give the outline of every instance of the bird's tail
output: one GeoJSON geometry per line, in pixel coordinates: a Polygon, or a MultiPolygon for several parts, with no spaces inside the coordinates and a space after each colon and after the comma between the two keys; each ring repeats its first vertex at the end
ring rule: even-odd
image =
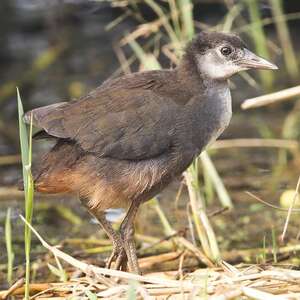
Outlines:
{"type": "MultiPolygon", "coordinates": [[[[73,192],[74,186],[73,182],[74,176],[73,172],[77,161],[82,155],[81,151],[78,148],[74,142],[68,140],[58,139],[57,143],[54,146],[49,152],[42,157],[39,164],[33,168],[32,173],[34,184],[34,188],[37,192],[54,194],[59,193],[66,193],[73,192]]],[[[18,187],[20,190],[24,190],[23,180],[18,181],[18,187]]]]}

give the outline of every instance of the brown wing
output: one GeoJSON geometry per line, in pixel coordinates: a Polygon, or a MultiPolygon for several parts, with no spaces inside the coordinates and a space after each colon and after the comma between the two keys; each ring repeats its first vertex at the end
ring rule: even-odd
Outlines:
{"type": "MultiPolygon", "coordinates": [[[[106,83],[86,97],[77,101],[58,104],[33,110],[33,124],[42,128],[49,134],[61,138],[68,138],[76,141],[84,150],[94,153],[99,156],[107,156],[118,159],[137,160],[151,158],[159,155],[170,149],[176,113],[176,107],[170,99],[155,92],[157,87],[161,82],[141,77],[133,83],[132,79],[115,80],[111,83],[106,83]]],[[[24,119],[28,120],[29,112],[24,119]]]]}

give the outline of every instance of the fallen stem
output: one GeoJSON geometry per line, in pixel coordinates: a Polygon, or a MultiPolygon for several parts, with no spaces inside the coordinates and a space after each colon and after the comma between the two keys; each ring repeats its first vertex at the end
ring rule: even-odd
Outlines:
{"type": "Polygon", "coordinates": [[[268,94],[261,96],[245,100],[240,107],[245,110],[250,108],[254,108],[264,106],[275,103],[287,100],[289,100],[294,97],[299,96],[300,96],[300,86],[296,86],[291,88],[286,89],[273,93],[268,94]]]}
{"type": "Polygon", "coordinates": [[[243,147],[255,147],[286,148],[291,150],[295,150],[299,148],[299,144],[296,140],[280,139],[262,139],[254,138],[252,139],[235,139],[221,140],[215,141],[213,145],[210,146],[210,149],[222,149],[226,148],[243,147]]]}

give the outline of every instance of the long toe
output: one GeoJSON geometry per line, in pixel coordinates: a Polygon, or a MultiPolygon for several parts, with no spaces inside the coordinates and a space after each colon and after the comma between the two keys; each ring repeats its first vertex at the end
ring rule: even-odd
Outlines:
{"type": "Polygon", "coordinates": [[[127,263],[128,261],[127,256],[124,248],[123,251],[121,251],[115,261],[115,264],[114,269],[116,270],[127,271],[128,267],[127,269],[127,263]]]}
{"type": "Polygon", "coordinates": [[[116,259],[117,255],[116,250],[115,252],[114,248],[111,254],[106,263],[106,268],[110,269],[114,260],[116,259]]]}
{"type": "Polygon", "coordinates": [[[125,248],[125,244],[124,244],[123,240],[119,239],[115,239],[113,243],[113,250],[106,264],[106,268],[111,268],[115,270],[119,270],[126,271],[128,270],[127,263],[128,262],[127,255],[125,248]]]}
{"type": "Polygon", "coordinates": [[[107,261],[106,266],[106,268],[110,268],[109,269],[113,266],[112,265],[114,261],[115,263],[114,269],[120,269],[118,268],[120,267],[116,268],[117,263],[120,259],[118,258],[121,256],[126,256],[125,253],[123,242],[122,243],[121,239],[116,239],[118,240],[113,241],[113,249],[111,254],[107,261]]]}

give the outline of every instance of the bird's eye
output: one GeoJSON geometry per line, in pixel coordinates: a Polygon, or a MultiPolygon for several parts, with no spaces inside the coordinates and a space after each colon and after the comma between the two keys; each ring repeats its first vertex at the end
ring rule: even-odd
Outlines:
{"type": "Polygon", "coordinates": [[[221,51],[222,55],[227,56],[231,54],[232,53],[232,49],[229,47],[224,47],[220,49],[222,50],[221,51]]]}

